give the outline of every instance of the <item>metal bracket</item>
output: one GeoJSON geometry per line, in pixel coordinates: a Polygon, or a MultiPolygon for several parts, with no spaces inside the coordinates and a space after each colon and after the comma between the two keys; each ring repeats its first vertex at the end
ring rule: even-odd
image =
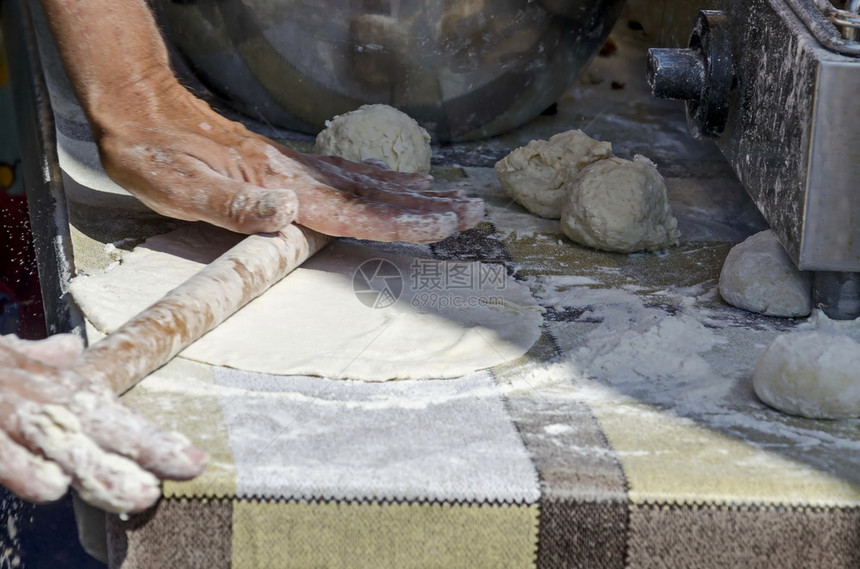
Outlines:
{"type": "Polygon", "coordinates": [[[83,319],[68,293],[68,283],[74,271],[74,266],[67,207],[57,152],[54,118],[38,52],[28,0],[8,0],[0,3],[2,7],[3,40],[7,49],[16,119],[21,146],[22,168],[36,255],[47,329],[48,333],[68,332],[83,333],[83,319]]]}
{"type": "Polygon", "coordinates": [[[813,305],[822,310],[829,318],[837,320],[851,320],[860,317],[860,273],[850,272],[815,271],[813,278],[813,305]]]}
{"type": "Polygon", "coordinates": [[[715,138],[721,135],[725,127],[729,111],[730,95],[734,79],[731,39],[728,27],[728,19],[723,11],[700,11],[686,49],[649,49],[647,77],[654,96],[660,98],[687,100],[686,105],[689,129],[694,138],[715,138]]]}

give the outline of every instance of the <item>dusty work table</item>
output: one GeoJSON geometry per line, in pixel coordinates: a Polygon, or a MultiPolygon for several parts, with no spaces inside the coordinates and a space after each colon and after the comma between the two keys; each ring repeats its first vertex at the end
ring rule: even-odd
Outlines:
{"type": "MultiPolygon", "coordinates": [[[[811,421],[783,415],[762,405],[752,393],[751,373],[758,354],[777,334],[819,326],[841,326],[858,335],[857,323],[776,319],[747,314],[724,304],[715,290],[722,261],[732,245],[765,226],[714,145],[688,138],[681,105],[651,99],[644,84],[645,41],[621,22],[615,53],[599,58],[550,113],[498,139],[435,148],[435,184],[456,186],[487,200],[487,218],[481,226],[421,250],[428,257],[498,263],[529,288],[545,310],[542,336],[524,359],[458,379],[367,384],[312,377],[274,377],[176,359],[138,385],[124,399],[163,426],[184,432],[213,455],[210,467],[197,481],[164,484],[164,500],[151,512],[126,519],[107,517],[111,567],[680,567],[860,567],[860,421],[811,421]],[[659,254],[618,255],[593,251],[567,242],[554,222],[532,216],[505,197],[491,166],[517,146],[575,127],[612,144],[616,154],[628,158],[639,152],[656,162],[666,181],[683,236],[681,245],[659,254]]],[[[83,272],[103,271],[146,238],[182,225],[147,212],[128,196],[102,191],[103,180],[74,116],[58,116],[60,163],[65,171],[75,268],[83,272]]],[[[309,138],[270,132],[300,149],[309,148],[309,138]]]]}

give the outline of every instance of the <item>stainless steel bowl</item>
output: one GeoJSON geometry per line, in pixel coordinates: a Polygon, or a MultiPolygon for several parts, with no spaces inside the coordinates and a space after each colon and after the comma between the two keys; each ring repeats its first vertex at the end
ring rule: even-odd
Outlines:
{"type": "Polygon", "coordinates": [[[241,112],[283,127],[314,134],[322,128],[325,120],[366,103],[385,103],[396,107],[417,119],[439,143],[493,136],[527,122],[554,102],[591,60],[606,39],[624,0],[153,0],[161,24],[167,35],[205,84],[241,112]]]}

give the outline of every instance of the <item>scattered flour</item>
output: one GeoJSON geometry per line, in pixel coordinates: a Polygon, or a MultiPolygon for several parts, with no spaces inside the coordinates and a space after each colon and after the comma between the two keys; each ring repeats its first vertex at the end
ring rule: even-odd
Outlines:
{"type": "MultiPolygon", "coordinates": [[[[591,287],[591,283],[575,284],[575,280],[567,276],[538,276],[528,280],[535,296],[540,299],[543,305],[559,309],[573,307],[591,313],[596,310],[602,310],[598,307],[615,308],[622,308],[628,312],[632,311],[632,306],[641,306],[641,301],[637,295],[624,289],[605,288],[600,286],[591,287]]],[[[608,267],[606,272],[612,272],[608,267]]]]}
{"type": "Polygon", "coordinates": [[[683,314],[668,316],[662,310],[643,308],[631,315],[626,311],[609,311],[601,325],[589,335],[586,345],[574,353],[573,357],[592,374],[613,382],[642,381],[653,381],[669,378],[701,379],[713,374],[711,367],[702,355],[723,340],[689,315],[683,314]]]}
{"type": "MultiPolygon", "coordinates": [[[[722,329],[725,323],[707,324],[709,312],[698,306],[696,298],[704,294],[701,286],[658,291],[662,300],[675,306],[670,310],[645,305],[654,302],[654,298],[636,287],[570,286],[566,276],[543,275],[528,281],[542,304],[561,312],[572,312],[578,315],[575,321],[549,324],[558,340],[558,347],[565,353],[579,397],[590,397],[622,399],[627,397],[696,414],[707,408],[714,411],[750,370],[762,346],[757,346],[746,337],[734,341],[735,333],[747,332],[745,328],[722,329]]],[[[607,275],[616,276],[613,268],[605,267],[607,275]]]]}
{"type": "Polygon", "coordinates": [[[580,283],[580,277],[543,275],[526,279],[544,306],[576,312],[578,321],[556,323],[556,337],[567,338],[559,343],[572,367],[599,384],[578,385],[579,397],[605,397],[630,398],[669,409],[682,416],[694,417],[723,430],[739,433],[761,432],[789,439],[801,449],[804,437],[819,445],[822,434],[809,429],[770,425],[774,414],[761,404],[756,405],[753,387],[761,400],[772,407],[791,414],[815,418],[860,417],[860,321],[832,321],[818,310],[806,321],[787,328],[760,323],[758,328],[713,318],[708,302],[716,291],[703,285],[636,294],[623,288],[607,288],[580,283]],[[655,294],[674,308],[648,307],[655,294]],[[594,391],[600,385],[610,389],[594,391]]]}
{"type": "MultiPolygon", "coordinates": [[[[542,275],[528,280],[534,294],[544,305],[560,311],[571,310],[579,314],[577,322],[559,323],[557,336],[569,338],[569,344],[562,343],[559,347],[567,352],[568,362],[583,377],[590,377],[617,387],[623,386],[626,391],[647,392],[653,395],[663,392],[666,397],[679,397],[679,392],[671,393],[669,385],[704,384],[711,382],[714,392],[725,390],[724,376],[710,364],[716,349],[726,344],[727,340],[717,330],[703,325],[694,299],[687,297],[692,292],[701,293],[701,289],[689,290],[659,291],[662,296],[671,298],[676,307],[671,315],[665,309],[645,306],[650,296],[626,289],[601,286],[596,276],[584,277],[569,275],[542,275]],[[661,382],[665,388],[655,387],[654,382],[661,382]]],[[[606,268],[606,274],[615,275],[614,269],[606,268]]],[[[717,367],[723,369],[727,367],[722,362],[717,367]]]]}
{"type": "Polygon", "coordinates": [[[551,424],[543,427],[544,430],[547,434],[552,435],[566,434],[574,431],[574,428],[569,425],[563,424],[551,424]]]}
{"type": "Polygon", "coordinates": [[[554,284],[566,287],[590,285],[600,285],[599,281],[591,277],[576,275],[559,275],[554,277],[554,284]]]}

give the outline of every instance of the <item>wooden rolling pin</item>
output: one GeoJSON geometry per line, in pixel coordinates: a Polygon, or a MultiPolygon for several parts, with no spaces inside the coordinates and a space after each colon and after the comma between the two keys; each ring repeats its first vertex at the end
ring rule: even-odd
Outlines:
{"type": "Polygon", "coordinates": [[[330,237],[297,225],[291,225],[277,233],[250,235],[182,284],[103,339],[88,347],[75,371],[87,378],[108,383],[117,394],[125,392],[150,373],[163,365],[189,345],[217,326],[238,310],[283,278],[329,242],[330,237]]]}

